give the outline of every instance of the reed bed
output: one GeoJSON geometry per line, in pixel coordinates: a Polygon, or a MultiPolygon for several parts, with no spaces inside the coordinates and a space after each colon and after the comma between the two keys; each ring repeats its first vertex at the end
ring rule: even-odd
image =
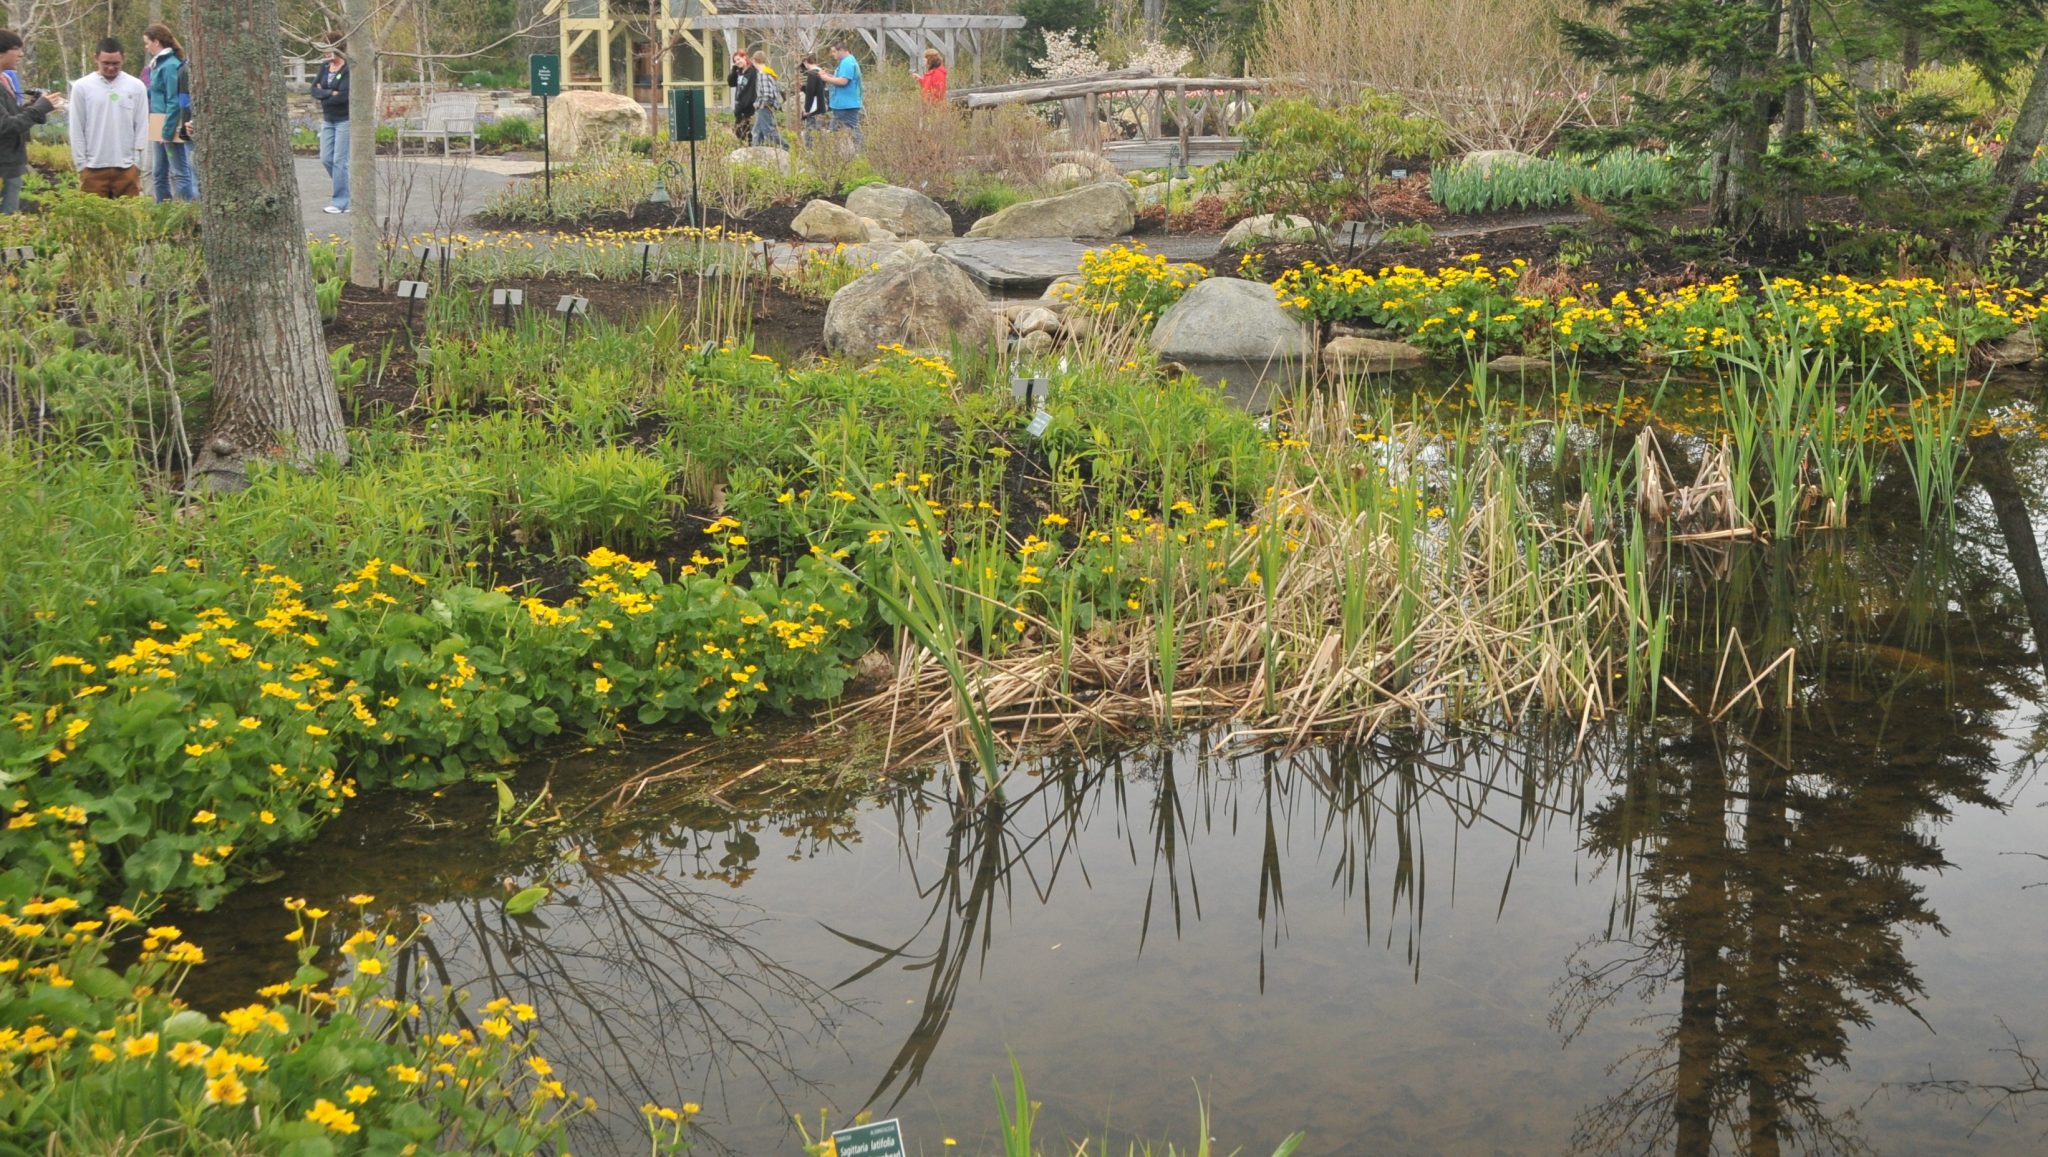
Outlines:
{"type": "MultiPolygon", "coordinates": [[[[1637,641],[1658,629],[1655,601],[1633,596],[1625,553],[1549,522],[1531,507],[1512,458],[1428,436],[1415,426],[1370,426],[1340,397],[1297,403],[1277,475],[1281,480],[1227,545],[1213,550],[1170,533],[1133,545],[1123,565],[1145,569],[1142,614],[1096,621],[1078,630],[1056,611],[1017,613],[1030,630],[997,654],[969,653],[929,626],[907,631],[888,687],[839,709],[836,722],[888,720],[887,764],[902,765],[973,750],[987,771],[1023,748],[1083,742],[1181,724],[1227,725],[1235,742],[1294,748],[1330,738],[1365,738],[1389,726],[1433,730],[1471,719],[1563,714],[1585,726],[1624,705],[1614,689],[1647,684],[1637,641]],[[1453,508],[1429,503],[1458,492],[1465,498],[1453,508]]],[[[923,568],[908,568],[920,582],[961,589],[923,568]]],[[[947,599],[925,599],[935,615],[947,599]]]]}

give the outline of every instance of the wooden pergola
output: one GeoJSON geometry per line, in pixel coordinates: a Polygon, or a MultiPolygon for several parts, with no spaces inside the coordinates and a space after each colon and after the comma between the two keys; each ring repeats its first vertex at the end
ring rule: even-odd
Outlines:
{"type": "Polygon", "coordinates": [[[1026,21],[1017,16],[892,13],[808,13],[720,12],[712,0],[550,0],[544,12],[557,17],[562,87],[615,91],[614,48],[623,40],[624,91],[659,88],[650,95],[659,102],[671,88],[723,86],[725,64],[746,40],[768,39],[808,53],[834,33],[858,35],[878,65],[887,60],[892,46],[915,63],[926,47],[937,49],[952,68],[966,44],[971,75],[977,74],[989,34],[1022,30],[1026,21]],[[634,47],[653,42],[666,47],[657,54],[637,54],[634,47]],[[594,68],[578,62],[594,54],[594,68]]]}

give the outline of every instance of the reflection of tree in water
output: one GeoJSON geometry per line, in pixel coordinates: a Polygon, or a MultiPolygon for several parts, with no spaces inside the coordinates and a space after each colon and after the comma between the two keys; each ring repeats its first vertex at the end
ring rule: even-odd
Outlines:
{"type": "MultiPolygon", "coordinates": [[[[735,868],[733,842],[748,833],[738,824],[730,833],[687,831],[666,836],[667,849],[578,841],[575,857],[585,869],[532,916],[511,917],[498,896],[467,898],[442,904],[401,967],[400,984],[501,994],[533,1005],[546,1027],[546,1055],[578,1077],[603,1106],[601,1115],[570,1126],[576,1152],[636,1147],[646,1140],[635,1107],[648,1101],[672,1105],[682,1099],[728,1100],[728,1091],[748,1105],[765,1089],[791,1112],[790,1094],[816,1090],[795,1071],[792,1057],[799,1044],[829,1038],[836,1019],[854,1010],[752,943],[761,914],[726,888],[706,889],[692,877],[727,880],[735,868]],[[678,872],[692,857],[705,867],[694,875],[678,872]]],[[[717,1146],[715,1126],[698,1135],[717,1146]]]]}
{"type": "Polygon", "coordinates": [[[1933,830],[1957,805],[2002,806],[1985,789],[1997,765],[1995,716],[2008,702],[1991,687],[2028,682],[2009,669],[1957,674],[1926,655],[1965,640],[1982,655],[2016,656],[2011,639],[2027,630],[2024,616],[1943,611],[1962,576],[1941,573],[1926,591],[1927,570],[1897,576],[1835,556],[1798,559],[1782,553],[1738,563],[1721,613],[1757,614],[1736,626],[1756,655],[1796,648],[1805,672],[1773,687],[1777,703],[1745,702],[1711,722],[1716,667],[1689,673],[1700,715],[1647,727],[1614,795],[1587,813],[1588,848],[1635,865],[1633,903],[1641,906],[1621,938],[1588,946],[1572,960],[1555,1019],[1570,1037],[1623,994],[1677,1000],[1654,1044],[1616,1062],[1625,1087],[1582,1115],[1575,1146],[1594,1151],[1775,1154],[1784,1151],[1856,1152],[1864,1149],[1851,1110],[1822,1103],[1812,1086],[1820,1068],[1847,1065],[1850,1029],[1870,1025],[1875,1006],[1912,1009],[1923,988],[1905,948],[1906,933],[1943,929],[1911,874],[1948,866],[1933,830]]]}

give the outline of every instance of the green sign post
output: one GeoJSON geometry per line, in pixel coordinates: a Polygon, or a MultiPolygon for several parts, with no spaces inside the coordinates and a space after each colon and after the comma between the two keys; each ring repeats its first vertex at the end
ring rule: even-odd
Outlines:
{"type": "Polygon", "coordinates": [[[841,1130],[830,1134],[835,1154],[839,1157],[904,1157],[905,1152],[898,1119],[883,1121],[841,1130]]]}
{"type": "Polygon", "coordinates": [[[548,204],[552,205],[551,186],[551,135],[548,130],[549,98],[560,93],[561,60],[558,54],[530,54],[529,59],[529,94],[541,98],[543,118],[544,170],[544,191],[548,204]]]}

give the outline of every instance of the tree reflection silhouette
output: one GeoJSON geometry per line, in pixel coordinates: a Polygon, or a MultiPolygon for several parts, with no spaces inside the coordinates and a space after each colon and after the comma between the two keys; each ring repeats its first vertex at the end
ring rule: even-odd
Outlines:
{"type": "MultiPolygon", "coordinates": [[[[1865,555],[1809,556],[1783,549],[1742,555],[1710,620],[1717,631],[1733,620],[1751,655],[1795,649],[1801,661],[1762,702],[1746,701],[1712,722],[1707,711],[1646,726],[1613,794],[1593,807],[1585,820],[1585,844],[1596,855],[1633,863],[1635,918],[1620,919],[1621,937],[1589,944],[1571,961],[1554,1018],[1570,1039],[1600,1010],[1628,993],[1649,1002],[1675,989],[1676,1002],[1654,1042],[1615,1063],[1625,1087],[1582,1114],[1573,1144],[1580,1150],[1706,1153],[1855,1152],[1864,1149],[1851,1108],[1824,1103],[1813,1089],[1818,1070],[1847,1064],[1851,1029],[1870,1026],[1876,1006],[1913,1010],[1923,986],[1905,948],[1908,933],[1943,929],[1913,874],[1948,867],[1935,829],[1958,805],[2003,806],[1985,788],[1997,769],[1994,681],[1957,673],[1923,652],[1958,637],[2026,627],[2009,616],[1968,621],[1945,595],[1955,574],[1916,570],[1889,584],[1865,555]]],[[[1704,661],[1679,672],[1693,702],[1710,704],[1719,667],[1704,661]]],[[[1711,660],[1713,648],[1696,639],[1693,654],[1711,660]]]]}

